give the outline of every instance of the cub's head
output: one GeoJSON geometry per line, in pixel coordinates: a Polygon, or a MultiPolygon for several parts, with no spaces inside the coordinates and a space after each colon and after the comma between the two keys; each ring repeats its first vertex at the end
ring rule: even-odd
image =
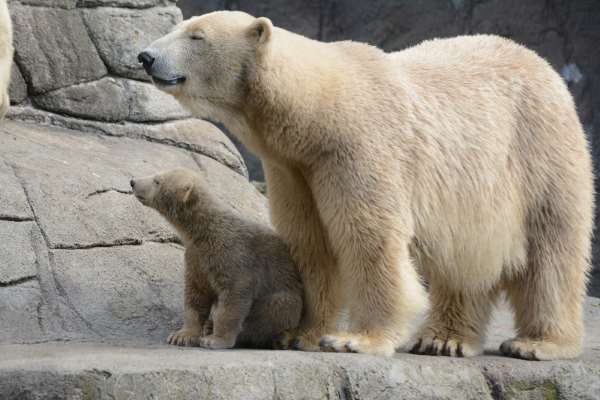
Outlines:
{"type": "Polygon", "coordinates": [[[186,169],[175,169],[152,176],[134,179],[130,181],[134,196],[144,205],[155,209],[168,218],[176,218],[182,215],[185,211],[190,209],[201,199],[202,195],[200,188],[201,182],[201,178],[198,174],[186,169]]]}
{"type": "Polygon", "coordinates": [[[153,43],[137,56],[156,87],[172,95],[198,117],[214,117],[219,115],[219,111],[237,109],[243,102],[246,91],[246,75],[251,64],[255,64],[268,47],[273,27],[270,20],[266,18],[257,18],[242,12],[220,11],[192,18],[181,23],[171,32],[153,43]]]}

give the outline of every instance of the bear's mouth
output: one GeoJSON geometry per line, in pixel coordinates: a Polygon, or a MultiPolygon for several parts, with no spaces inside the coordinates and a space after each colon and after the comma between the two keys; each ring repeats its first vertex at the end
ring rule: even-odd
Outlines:
{"type": "Polygon", "coordinates": [[[152,76],[152,79],[154,83],[160,86],[170,87],[173,86],[183,83],[187,80],[185,76],[176,76],[171,78],[165,79],[154,76],[152,76]]]}

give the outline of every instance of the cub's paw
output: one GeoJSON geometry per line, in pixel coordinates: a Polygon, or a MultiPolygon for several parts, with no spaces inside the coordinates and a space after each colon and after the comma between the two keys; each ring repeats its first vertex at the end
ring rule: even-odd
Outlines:
{"type": "Polygon", "coordinates": [[[502,343],[500,347],[500,352],[507,356],[529,360],[537,360],[541,361],[545,360],[566,359],[574,358],[580,355],[581,351],[581,347],[579,343],[570,341],[562,342],[557,340],[556,342],[536,340],[525,338],[515,338],[502,343]]]}
{"type": "Polygon", "coordinates": [[[296,329],[285,331],[273,338],[273,347],[276,349],[286,350],[288,349],[304,351],[320,351],[318,344],[318,337],[309,331],[301,333],[296,329]]]}
{"type": "Polygon", "coordinates": [[[433,355],[437,355],[455,357],[469,357],[481,354],[482,350],[479,345],[469,343],[461,338],[444,335],[445,336],[421,335],[412,346],[410,352],[414,354],[433,355]]]}
{"type": "Polygon", "coordinates": [[[186,347],[194,346],[199,346],[199,341],[201,337],[199,332],[194,331],[187,329],[183,328],[175,332],[168,336],[167,342],[172,345],[183,346],[188,346],[186,347]]]}
{"type": "Polygon", "coordinates": [[[210,335],[205,337],[200,338],[199,342],[199,346],[204,348],[211,349],[229,349],[234,347],[235,343],[235,338],[231,339],[218,337],[214,335],[210,335]]]}
{"type": "Polygon", "coordinates": [[[323,336],[320,340],[320,347],[322,351],[331,352],[338,352],[361,353],[385,356],[392,356],[395,352],[395,344],[389,339],[378,338],[366,335],[352,334],[340,334],[338,335],[329,335],[323,336]]]}

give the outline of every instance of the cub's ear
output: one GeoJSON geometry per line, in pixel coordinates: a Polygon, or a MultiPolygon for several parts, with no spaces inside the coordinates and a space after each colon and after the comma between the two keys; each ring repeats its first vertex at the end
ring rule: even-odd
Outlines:
{"type": "Polygon", "coordinates": [[[272,23],[269,18],[263,17],[259,17],[252,23],[248,29],[248,33],[249,37],[253,39],[257,45],[263,45],[269,42],[272,32],[273,27],[272,23]]]}
{"type": "Polygon", "coordinates": [[[181,201],[185,204],[187,204],[191,202],[195,199],[195,192],[193,184],[188,186],[184,187],[181,191],[181,201]]]}

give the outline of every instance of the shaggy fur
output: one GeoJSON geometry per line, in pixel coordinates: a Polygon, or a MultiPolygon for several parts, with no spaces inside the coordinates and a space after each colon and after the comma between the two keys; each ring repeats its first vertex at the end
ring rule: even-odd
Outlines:
{"type": "Polygon", "coordinates": [[[430,41],[391,55],[369,45],[352,42],[321,43],[273,26],[269,20],[237,12],[217,12],[188,20],[146,49],[154,62],[145,64],[157,87],[174,96],[197,116],[219,120],[264,161],[273,225],[288,244],[304,278],[306,307],[299,330],[288,336],[296,348],[362,352],[389,355],[410,340],[411,324],[426,307],[428,297],[420,279],[428,281],[431,309],[411,348],[418,353],[470,356],[481,352],[490,310],[499,293],[505,291],[516,315],[517,337],[502,344],[504,354],[531,359],[569,358],[579,355],[583,333],[582,306],[589,263],[593,208],[593,180],[588,146],[571,97],[559,75],[535,53],[504,38],[482,35],[430,41]],[[341,308],[349,308],[351,324],[347,332],[333,332],[341,308]]]}
{"type": "Polygon", "coordinates": [[[177,230],[185,245],[185,297],[184,326],[168,338],[169,343],[179,345],[196,345],[213,349],[230,348],[234,346],[271,347],[273,337],[298,325],[302,309],[302,290],[299,276],[286,245],[270,228],[244,220],[219,204],[208,191],[202,177],[187,170],[173,170],[151,177],[131,181],[135,196],[144,204],[159,211],[177,230]]]}
{"type": "Polygon", "coordinates": [[[8,90],[10,83],[10,77],[13,57],[12,32],[12,24],[8,9],[6,0],[0,0],[0,119],[1,121],[7,112],[10,105],[8,90]]]}

